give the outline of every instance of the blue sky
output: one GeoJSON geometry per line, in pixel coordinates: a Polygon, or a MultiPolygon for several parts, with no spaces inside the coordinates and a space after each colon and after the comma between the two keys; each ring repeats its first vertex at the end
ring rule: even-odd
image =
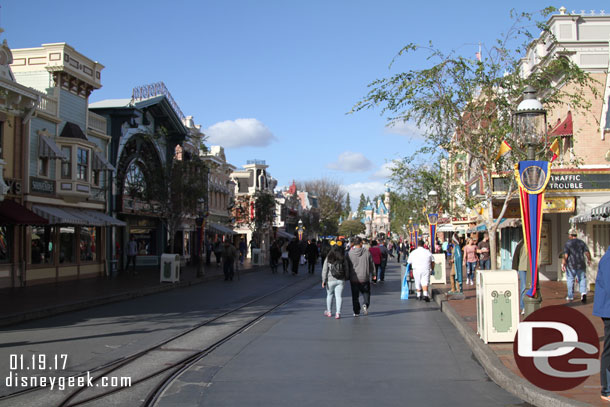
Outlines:
{"type": "MultiPolygon", "coordinates": [[[[315,0],[141,1],[39,1],[11,0],[1,2],[0,24],[5,30],[3,36],[12,48],[36,47],[44,43],[66,42],[85,55],[106,65],[102,75],[103,88],[92,93],[90,101],[130,97],[134,86],[163,81],[185,115],[192,115],[216,144],[225,145],[228,161],[239,167],[252,158],[265,159],[273,176],[284,186],[292,181],[328,177],[345,185],[355,203],[361,192],[372,195],[383,191],[384,162],[412,153],[419,144],[415,131],[408,126],[391,132],[385,127],[387,121],[375,111],[346,114],[367,91],[366,85],[375,79],[390,75],[388,65],[397,52],[407,43],[427,44],[431,40],[443,50],[458,49],[465,54],[476,54],[478,41],[488,45],[510,26],[509,10],[532,11],[551,5],[588,13],[610,7],[607,1],[566,1],[556,4],[540,1],[417,2],[393,0],[315,0]]],[[[410,57],[399,64],[402,70],[424,66],[425,61],[410,57]]]]}

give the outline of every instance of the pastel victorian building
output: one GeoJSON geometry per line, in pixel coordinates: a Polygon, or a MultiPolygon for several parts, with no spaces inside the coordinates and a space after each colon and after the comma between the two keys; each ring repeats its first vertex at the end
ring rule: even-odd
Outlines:
{"type": "Polygon", "coordinates": [[[68,279],[99,276],[107,270],[105,237],[108,227],[123,223],[105,214],[109,175],[115,169],[107,160],[109,140],[105,119],[88,111],[89,97],[94,90],[101,87],[101,73],[104,66],[80,53],[66,43],[52,43],[33,48],[13,50],[12,71],[17,82],[34,89],[40,94],[35,112],[23,130],[22,150],[24,166],[21,173],[23,201],[26,206],[48,221],[48,225],[31,225],[24,236],[26,265],[20,284],[30,284],[68,279]]]}

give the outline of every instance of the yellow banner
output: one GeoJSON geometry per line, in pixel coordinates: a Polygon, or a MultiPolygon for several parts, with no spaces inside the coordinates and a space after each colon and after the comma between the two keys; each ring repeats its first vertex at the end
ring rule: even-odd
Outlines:
{"type": "Polygon", "coordinates": [[[576,197],[553,197],[545,196],[543,205],[544,213],[574,213],[575,211],[576,197]]]}

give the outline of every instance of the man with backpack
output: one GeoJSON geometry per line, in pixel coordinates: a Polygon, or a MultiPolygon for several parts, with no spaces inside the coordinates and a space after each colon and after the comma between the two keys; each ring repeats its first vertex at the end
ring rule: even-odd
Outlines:
{"type": "Polygon", "coordinates": [[[359,298],[361,292],[364,300],[362,307],[365,315],[368,314],[370,303],[370,281],[371,277],[375,272],[375,268],[371,254],[368,249],[363,248],[363,240],[359,237],[355,237],[352,243],[352,247],[349,252],[347,257],[351,263],[349,276],[351,288],[353,309],[354,316],[357,317],[360,315],[361,306],[359,298]]]}

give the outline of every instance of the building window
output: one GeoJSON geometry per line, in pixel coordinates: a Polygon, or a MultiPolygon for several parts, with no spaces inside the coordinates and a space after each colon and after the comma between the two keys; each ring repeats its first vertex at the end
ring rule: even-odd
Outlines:
{"type": "Polygon", "coordinates": [[[53,237],[56,229],[52,226],[33,226],[31,230],[31,264],[54,264],[53,249],[53,237]]]}
{"type": "Polygon", "coordinates": [[[83,181],[88,181],[89,156],[89,151],[90,150],[78,147],[77,152],[77,179],[83,181]]]}
{"type": "Polygon", "coordinates": [[[152,255],[156,254],[156,229],[140,228],[134,228],[130,230],[130,235],[134,236],[137,243],[137,255],[152,255]]]}
{"type": "Polygon", "coordinates": [[[100,185],[101,171],[92,171],[92,180],[94,185],[99,187],[100,185]]]}
{"type": "Polygon", "coordinates": [[[80,227],[80,239],[79,243],[80,249],[80,258],[81,262],[93,261],[97,261],[99,258],[98,252],[99,250],[99,228],[93,227],[80,227]]]}
{"type": "Polygon", "coordinates": [[[37,175],[47,177],[48,175],[48,165],[49,161],[48,157],[39,157],[38,162],[38,167],[39,170],[37,175]]]}
{"type": "Polygon", "coordinates": [[[134,161],[128,167],[126,173],[124,187],[123,191],[124,195],[134,198],[143,198],[146,185],[144,175],[142,170],[139,164],[134,161]]]}
{"type": "Polygon", "coordinates": [[[67,159],[62,161],[61,164],[61,178],[64,179],[71,179],[72,175],[71,171],[72,157],[72,150],[70,146],[62,146],[61,149],[62,152],[67,159]]]}
{"type": "Polygon", "coordinates": [[[592,253],[594,257],[600,258],[604,255],[606,250],[610,244],[610,224],[594,224],[593,227],[593,253],[592,253]]]}
{"type": "Polygon", "coordinates": [[[68,263],[74,263],[76,259],[75,256],[75,242],[76,244],[75,227],[70,226],[69,228],[65,226],[60,228],[59,241],[59,264],[68,263]]]}
{"type": "Polygon", "coordinates": [[[0,226],[0,263],[8,263],[11,261],[11,257],[10,252],[12,240],[12,228],[8,226],[0,226]]]}

